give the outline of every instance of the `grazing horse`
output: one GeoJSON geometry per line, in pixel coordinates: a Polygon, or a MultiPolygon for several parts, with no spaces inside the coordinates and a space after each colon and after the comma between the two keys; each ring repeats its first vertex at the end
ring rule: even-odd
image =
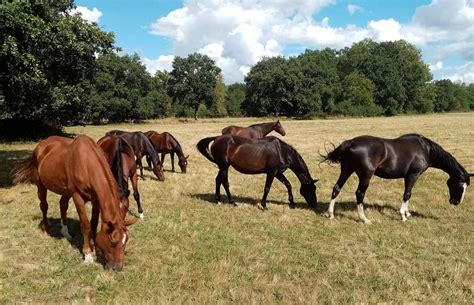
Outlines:
{"type": "Polygon", "coordinates": [[[294,207],[294,204],[291,185],[284,175],[285,170],[289,168],[293,171],[298,178],[301,184],[300,193],[311,207],[315,208],[317,200],[315,183],[318,181],[312,179],[309,171],[303,159],[297,151],[292,147],[279,139],[275,137],[267,137],[263,139],[254,140],[232,135],[224,135],[220,136],[204,138],[198,142],[197,147],[200,152],[209,160],[218,165],[219,171],[216,177],[216,191],[215,195],[218,203],[220,202],[220,187],[223,183],[229,202],[236,205],[231,196],[228,179],[228,169],[230,165],[238,171],[245,174],[267,174],[263,197],[260,204],[262,209],[266,209],[266,199],[274,178],[275,177],[284,184],[288,191],[289,201],[290,207],[294,207]],[[209,151],[209,142],[214,141],[209,151]]]}
{"type": "Polygon", "coordinates": [[[411,215],[408,210],[408,205],[412,189],[419,176],[429,167],[439,168],[450,175],[447,181],[450,195],[450,203],[456,205],[462,202],[467,187],[470,183],[470,176],[463,167],[453,156],[432,140],[417,134],[407,134],[395,139],[387,139],[370,136],[361,136],[345,141],[325,156],[322,162],[340,163],[341,169],[340,175],[333,189],[331,200],[328,210],[328,218],[334,218],[334,210],[335,200],[348,178],[355,172],[359,179],[356,195],[359,219],[366,223],[371,223],[364,214],[363,201],[366,190],[373,175],[387,179],[393,179],[404,178],[405,188],[400,211],[402,221],[406,221],[411,215]]]}
{"type": "Polygon", "coordinates": [[[247,127],[241,127],[232,125],[227,127],[222,130],[222,134],[225,135],[225,134],[234,135],[251,139],[259,139],[265,137],[269,133],[274,130],[278,133],[285,137],[286,133],[281,124],[279,120],[276,122],[254,124],[247,127]]]}
{"type": "Polygon", "coordinates": [[[107,262],[105,267],[116,271],[122,270],[124,257],[125,247],[128,240],[127,229],[128,222],[124,220],[125,213],[121,212],[121,203],[119,197],[117,184],[102,151],[92,139],[82,134],[73,140],[68,138],[53,136],[41,141],[36,147],[31,156],[25,159],[16,169],[14,173],[14,183],[31,183],[37,186],[41,209],[43,216],[41,228],[48,234],[49,226],[47,216],[48,205],[47,200],[47,189],[62,196],[60,202],[62,232],[65,237],[70,238],[67,228],[66,217],[69,199],[72,197],[79,215],[81,230],[84,239],[83,246],[84,262],[88,263],[93,261],[94,244],[104,253],[107,262]],[[90,225],[88,219],[85,204],[88,200],[92,202],[92,213],[90,225]],[[101,218],[101,231],[97,233],[99,211],[101,218]]]}
{"type": "Polygon", "coordinates": [[[153,171],[159,181],[164,181],[164,175],[162,167],[159,161],[158,156],[151,142],[143,133],[138,131],[134,132],[130,132],[117,130],[113,130],[106,133],[106,135],[111,136],[120,136],[124,138],[127,142],[133,149],[136,157],[136,163],[140,169],[141,179],[145,180],[143,172],[142,157],[146,155],[150,156],[153,164],[153,171]]]}
{"type": "Polygon", "coordinates": [[[105,136],[96,143],[101,147],[105,154],[107,161],[108,161],[115,178],[119,186],[119,191],[122,203],[128,208],[129,204],[128,197],[130,193],[128,187],[128,178],[131,180],[134,198],[137,204],[140,219],[144,218],[143,211],[140,200],[140,195],[138,191],[138,176],[136,168],[136,165],[133,148],[122,138],[117,136],[105,136]]]}
{"type": "MultiPolygon", "coordinates": [[[[158,133],[154,131],[149,131],[144,133],[150,140],[154,146],[157,153],[161,153],[161,164],[163,167],[165,156],[169,152],[171,156],[172,168],[173,173],[175,171],[174,162],[174,158],[175,152],[178,156],[178,164],[182,172],[182,173],[186,173],[187,160],[189,156],[185,156],[181,147],[178,141],[168,132],[158,133]]],[[[147,160],[149,167],[151,167],[150,160],[147,155],[147,160]]]]}

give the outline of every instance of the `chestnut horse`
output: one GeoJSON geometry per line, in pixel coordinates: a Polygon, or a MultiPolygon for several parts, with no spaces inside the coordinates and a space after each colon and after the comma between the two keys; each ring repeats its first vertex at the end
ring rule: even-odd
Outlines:
{"type": "Polygon", "coordinates": [[[120,136],[124,138],[127,142],[133,149],[136,157],[136,162],[140,170],[141,178],[145,180],[143,172],[142,159],[143,156],[150,156],[153,164],[153,171],[159,181],[164,181],[164,175],[162,167],[159,161],[158,156],[151,142],[143,133],[138,131],[132,132],[117,130],[113,130],[106,133],[106,135],[113,136],[120,136]]]}
{"type": "Polygon", "coordinates": [[[373,175],[387,179],[405,178],[405,188],[400,211],[402,221],[406,221],[411,215],[408,210],[408,205],[412,189],[419,176],[429,167],[438,168],[448,173],[450,177],[447,182],[450,195],[450,204],[457,205],[462,202],[471,176],[453,156],[439,145],[426,137],[415,134],[407,134],[395,139],[387,139],[370,136],[361,136],[345,141],[325,156],[322,162],[340,163],[341,169],[339,178],[334,186],[328,212],[328,218],[334,218],[334,210],[335,200],[348,178],[355,172],[360,180],[356,191],[359,219],[366,223],[370,223],[364,213],[363,202],[366,190],[373,175]]]}
{"type": "Polygon", "coordinates": [[[60,202],[62,234],[70,238],[66,224],[66,216],[69,199],[72,197],[79,215],[81,230],[84,239],[83,246],[84,261],[88,263],[93,261],[92,254],[96,245],[103,253],[107,261],[106,268],[116,271],[122,270],[123,266],[125,247],[128,240],[127,229],[128,222],[124,221],[124,214],[121,210],[117,184],[102,151],[92,139],[84,135],[80,135],[73,140],[68,138],[52,136],[40,142],[33,151],[32,155],[24,160],[15,170],[14,183],[31,183],[37,185],[41,211],[43,215],[42,226],[43,231],[48,233],[49,227],[47,216],[48,205],[47,200],[47,189],[62,196],[60,202]],[[90,225],[88,219],[85,204],[88,200],[92,202],[92,213],[90,225]],[[97,233],[99,211],[102,220],[101,231],[97,233]]]}
{"type": "MultiPolygon", "coordinates": [[[[156,149],[157,153],[161,153],[161,165],[163,166],[166,153],[170,153],[171,157],[172,169],[173,173],[175,170],[174,162],[174,158],[175,152],[178,156],[178,164],[182,172],[182,173],[186,173],[187,160],[189,156],[185,156],[181,147],[179,143],[170,133],[166,132],[160,133],[153,131],[149,131],[144,133],[150,140],[156,149]]],[[[149,167],[151,167],[150,160],[147,155],[147,160],[149,167]]]]}
{"type": "Polygon", "coordinates": [[[274,130],[278,133],[285,137],[286,133],[278,119],[278,121],[276,122],[254,124],[247,127],[241,127],[232,125],[222,129],[222,134],[236,135],[239,136],[252,139],[259,139],[265,137],[269,133],[274,130]]]}
{"type": "Polygon", "coordinates": [[[115,136],[105,136],[97,142],[104,152],[107,160],[108,161],[115,178],[119,186],[119,192],[121,197],[121,201],[125,203],[128,210],[128,197],[130,193],[128,187],[128,179],[130,179],[132,186],[134,198],[137,204],[140,219],[144,218],[143,211],[140,200],[140,195],[138,189],[138,176],[136,168],[136,164],[134,156],[134,152],[132,148],[123,138],[115,136]]]}
{"type": "Polygon", "coordinates": [[[317,200],[315,183],[319,180],[313,180],[307,167],[301,155],[291,146],[277,138],[272,136],[261,139],[254,140],[232,135],[224,135],[220,136],[204,138],[198,142],[197,149],[209,160],[218,165],[219,171],[216,177],[216,191],[215,195],[218,203],[220,202],[220,187],[223,183],[229,202],[236,205],[231,196],[228,179],[228,169],[230,165],[238,171],[245,174],[267,174],[264,192],[260,205],[261,209],[266,209],[266,199],[274,178],[275,177],[284,184],[288,191],[289,201],[290,207],[294,207],[294,204],[291,185],[284,175],[285,170],[289,168],[295,173],[301,184],[300,193],[311,207],[315,208],[317,200]],[[209,143],[215,141],[209,150],[209,143]]]}

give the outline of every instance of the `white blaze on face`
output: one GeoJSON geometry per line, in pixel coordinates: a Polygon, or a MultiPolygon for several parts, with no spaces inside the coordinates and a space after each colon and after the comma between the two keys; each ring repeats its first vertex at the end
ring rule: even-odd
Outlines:
{"type": "Polygon", "coordinates": [[[124,233],[122,241],[122,244],[125,244],[127,236],[126,233],[124,233]]]}
{"type": "Polygon", "coordinates": [[[460,203],[462,203],[466,192],[467,187],[467,183],[464,183],[463,186],[463,191],[462,196],[460,200],[460,203]]]}

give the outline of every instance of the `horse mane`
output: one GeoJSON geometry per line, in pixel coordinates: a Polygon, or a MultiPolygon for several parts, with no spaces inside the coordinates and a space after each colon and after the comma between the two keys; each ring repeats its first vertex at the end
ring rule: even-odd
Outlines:
{"type": "Polygon", "coordinates": [[[152,162],[155,164],[159,164],[159,160],[154,146],[150,140],[145,134],[140,132],[139,135],[142,139],[145,145],[145,148],[148,155],[152,158],[152,162]]]}
{"type": "Polygon", "coordinates": [[[281,145],[287,148],[291,154],[292,159],[293,159],[297,166],[301,168],[303,172],[302,179],[303,177],[305,181],[309,181],[312,180],[309,170],[306,163],[299,152],[291,145],[287,143],[276,137],[273,137],[278,140],[280,144],[281,145]]]}
{"type": "Polygon", "coordinates": [[[439,165],[443,165],[450,173],[454,171],[459,171],[463,173],[468,173],[464,168],[450,153],[445,150],[438,144],[432,140],[423,136],[419,134],[407,134],[402,137],[409,136],[414,136],[419,138],[425,142],[430,148],[430,158],[432,163],[439,165]]]}
{"type": "Polygon", "coordinates": [[[112,172],[117,182],[118,186],[119,193],[121,197],[125,197],[127,196],[128,188],[128,182],[123,176],[122,160],[121,155],[123,151],[124,153],[128,144],[125,140],[120,137],[117,137],[118,141],[117,145],[117,149],[113,159],[112,166],[112,172]]]}
{"type": "Polygon", "coordinates": [[[264,125],[268,125],[273,124],[271,125],[276,125],[276,122],[266,122],[262,123],[259,123],[253,124],[247,127],[254,127],[264,125]]]}
{"type": "Polygon", "coordinates": [[[175,141],[177,145],[176,148],[176,152],[178,155],[179,158],[181,156],[184,155],[184,153],[180,144],[174,136],[170,133],[168,133],[171,138],[175,141]]]}

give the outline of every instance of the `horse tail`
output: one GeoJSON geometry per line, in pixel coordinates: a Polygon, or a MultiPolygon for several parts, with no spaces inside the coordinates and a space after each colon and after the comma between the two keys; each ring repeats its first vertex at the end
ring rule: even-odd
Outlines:
{"type": "Polygon", "coordinates": [[[341,161],[341,157],[344,152],[348,149],[350,148],[351,142],[352,141],[345,141],[342,143],[337,147],[331,151],[326,154],[328,155],[321,155],[322,159],[321,163],[325,162],[334,163],[338,163],[341,161]]]}
{"type": "Polygon", "coordinates": [[[36,183],[39,179],[34,156],[32,155],[19,162],[17,166],[12,170],[13,182],[15,184],[32,184],[36,183]]]}
{"type": "Polygon", "coordinates": [[[214,163],[216,163],[216,162],[209,149],[209,143],[215,140],[218,136],[213,136],[215,137],[209,137],[202,139],[198,142],[196,146],[200,153],[204,156],[210,161],[214,163]]]}
{"type": "Polygon", "coordinates": [[[124,152],[127,144],[124,139],[118,137],[119,141],[118,142],[117,149],[112,162],[112,171],[115,178],[117,182],[119,189],[119,193],[121,197],[127,197],[128,193],[128,183],[127,179],[124,178],[123,171],[123,167],[122,160],[121,156],[124,152]]]}

